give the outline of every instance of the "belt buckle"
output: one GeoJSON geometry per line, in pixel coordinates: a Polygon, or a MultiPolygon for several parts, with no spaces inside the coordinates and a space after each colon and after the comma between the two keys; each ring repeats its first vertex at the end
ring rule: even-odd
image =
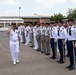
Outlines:
{"type": "Polygon", "coordinates": [[[16,42],[15,40],[14,42],[16,42]]]}

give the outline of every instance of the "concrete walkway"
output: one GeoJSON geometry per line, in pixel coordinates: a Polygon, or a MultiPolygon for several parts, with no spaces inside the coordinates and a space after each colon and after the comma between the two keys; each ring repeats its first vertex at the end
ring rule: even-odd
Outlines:
{"type": "Polygon", "coordinates": [[[50,59],[50,56],[47,56],[43,54],[40,52],[35,51],[34,49],[29,47],[31,45],[26,46],[23,44],[21,44],[20,49],[20,57],[19,55],[20,59],[20,63],[16,65],[13,65],[11,60],[11,56],[9,48],[9,42],[8,35],[4,32],[0,32],[0,75],[76,75],[76,69],[72,71],[69,71],[65,68],[68,64],[69,62],[67,57],[65,63],[66,64],[59,64],[56,62],[58,59],[58,58],[55,60],[50,59]]]}

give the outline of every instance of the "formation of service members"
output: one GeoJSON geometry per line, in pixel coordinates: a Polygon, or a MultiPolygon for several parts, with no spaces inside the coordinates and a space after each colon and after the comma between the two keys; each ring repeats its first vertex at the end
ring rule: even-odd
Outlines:
{"type": "MultiPolygon", "coordinates": [[[[60,65],[61,64],[65,63],[65,59],[66,53],[67,51],[67,55],[69,58],[70,63],[66,68],[70,70],[71,70],[75,69],[75,65],[76,53],[76,30],[75,23],[73,19],[69,19],[71,20],[68,20],[65,22],[66,26],[65,28],[63,21],[60,21],[60,20],[56,22],[47,23],[41,22],[43,23],[38,22],[34,25],[30,24],[19,24],[18,29],[19,36],[20,40],[20,42],[25,43],[25,45],[29,45],[27,44],[31,43],[31,46],[29,47],[35,47],[33,48],[37,51],[40,51],[41,53],[45,53],[45,55],[50,55],[51,49],[52,51],[52,57],[49,58],[54,59],[58,58],[57,57],[57,50],[59,50],[59,55],[60,53],[59,60],[57,61],[60,65]]],[[[12,37],[15,36],[16,33],[12,30],[10,30],[9,32],[8,30],[8,34],[10,32],[10,37],[12,37]],[[13,32],[13,35],[12,36],[11,35],[13,32]]],[[[10,45],[10,49],[12,53],[11,52],[13,61],[16,61],[14,58],[15,58],[13,55],[12,48],[13,50],[12,45],[10,45]]],[[[17,61],[18,63],[19,61],[19,60],[17,61]]],[[[10,39],[11,42],[11,38],[10,39]]],[[[15,62],[14,63],[15,65],[15,62]]]]}

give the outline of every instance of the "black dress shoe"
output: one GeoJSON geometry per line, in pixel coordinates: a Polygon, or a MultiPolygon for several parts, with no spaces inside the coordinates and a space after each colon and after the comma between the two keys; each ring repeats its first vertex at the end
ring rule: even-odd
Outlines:
{"type": "Polygon", "coordinates": [[[42,51],[41,51],[41,53],[46,53],[42,51]]]}
{"type": "Polygon", "coordinates": [[[47,53],[46,53],[45,55],[51,55],[47,53]]]}
{"type": "Polygon", "coordinates": [[[36,51],[40,51],[38,48],[36,51]]]}
{"type": "Polygon", "coordinates": [[[54,56],[50,57],[52,60],[53,57],[54,56]]]}
{"type": "Polygon", "coordinates": [[[56,57],[55,57],[52,59],[56,59],[56,57]]]}
{"type": "Polygon", "coordinates": [[[62,61],[59,61],[61,60],[57,61],[58,63],[62,61]]]}
{"type": "Polygon", "coordinates": [[[52,59],[56,59],[56,57],[49,57],[52,59]]]}
{"type": "Polygon", "coordinates": [[[60,61],[59,64],[61,64],[66,63],[64,61],[60,61]]]}
{"type": "Polygon", "coordinates": [[[29,47],[33,47],[35,46],[31,46],[29,47]]]}
{"type": "Polygon", "coordinates": [[[38,50],[41,51],[41,49],[38,50]]]}
{"type": "Polygon", "coordinates": [[[70,65],[66,67],[68,70],[71,66],[70,65]]]}
{"type": "Polygon", "coordinates": [[[76,68],[74,67],[70,67],[69,70],[71,71],[72,70],[76,68]]]}

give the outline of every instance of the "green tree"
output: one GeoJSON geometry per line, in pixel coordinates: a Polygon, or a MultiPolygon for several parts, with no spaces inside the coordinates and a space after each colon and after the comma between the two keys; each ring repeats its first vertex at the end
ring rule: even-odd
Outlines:
{"type": "Polygon", "coordinates": [[[73,18],[71,19],[76,19],[76,8],[72,9],[69,9],[67,13],[67,18],[69,19],[73,18]]]}
{"type": "Polygon", "coordinates": [[[52,21],[56,21],[61,20],[64,18],[63,14],[59,13],[57,14],[55,14],[50,17],[51,22],[52,21]]]}
{"type": "Polygon", "coordinates": [[[51,21],[55,21],[55,17],[52,15],[50,18],[51,21]]]}

